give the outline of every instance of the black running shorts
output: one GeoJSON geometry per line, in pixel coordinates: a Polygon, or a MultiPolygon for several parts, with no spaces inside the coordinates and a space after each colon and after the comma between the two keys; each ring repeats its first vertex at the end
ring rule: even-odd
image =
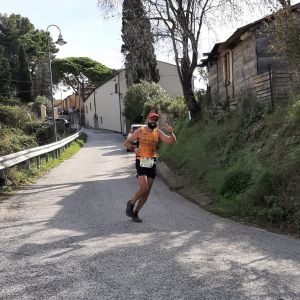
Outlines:
{"type": "Polygon", "coordinates": [[[136,167],[138,176],[146,176],[153,179],[154,181],[156,174],[156,163],[154,164],[152,168],[150,168],[140,167],[140,160],[138,159],[136,159],[136,167]]]}

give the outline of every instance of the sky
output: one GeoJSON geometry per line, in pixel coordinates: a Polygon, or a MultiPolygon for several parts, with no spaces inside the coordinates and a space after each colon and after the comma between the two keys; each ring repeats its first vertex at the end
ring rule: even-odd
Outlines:
{"type": "MultiPolygon", "coordinates": [[[[46,30],[48,26],[53,24],[58,26],[65,41],[68,43],[60,47],[56,58],[77,57],[88,57],[110,68],[118,69],[123,67],[123,56],[120,52],[122,43],[121,34],[121,20],[114,20],[104,21],[101,15],[100,9],[97,5],[97,0],[15,0],[3,0],[0,7],[0,13],[9,15],[13,13],[21,15],[29,19],[36,29],[46,30]]],[[[259,15],[251,17],[247,14],[242,23],[229,25],[218,32],[218,37],[206,33],[202,40],[202,53],[210,51],[215,42],[225,41],[237,28],[241,26],[256,20],[262,16],[259,15]]],[[[174,64],[173,59],[158,51],[157,50],[156,55],[158,60],[174,64]]],[[[55,26],[50,26],[49,31],[54,41],[56,41],[59,33],[59,31],[55,26]]],[[[195,79],[195,87],[199,87],[199,78],[195,79]]],[[[63,92],[63,98],[72,92],[63,92]]],[[[56,99],[60,98],[60,93],[55,95],[56,99]]],[[[193,75],[198,76],[197,70],[193,75]]]]}

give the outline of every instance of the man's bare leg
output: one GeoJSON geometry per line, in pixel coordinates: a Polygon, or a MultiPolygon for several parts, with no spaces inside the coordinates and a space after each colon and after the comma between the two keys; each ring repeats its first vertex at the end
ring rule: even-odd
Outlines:
{"type": "Polygon", "coordinates": [[[135,211],[139,212],[140,210],[146,202],[150,193],[154,180],[154,179],[147,177],[148,185],[147,192],[142,196],[138,202],[138,204],[135,210],[135,211]]]}
{"type": "Polygon", "coordinates": [[[134,203],[143,197],[143,196],[147,194],[148,190],[148,179],[146,175],[142,176],[138,176],[138,180],[139,182],[140,188],[136,193],[131,201],[131,204],[136,204],[134,203]]]}

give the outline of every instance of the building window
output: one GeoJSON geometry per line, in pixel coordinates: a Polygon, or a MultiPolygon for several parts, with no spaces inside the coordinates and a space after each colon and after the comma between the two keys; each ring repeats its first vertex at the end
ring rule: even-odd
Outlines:
{"type": "Polygon", "coordinates": [[[86,111],[88,114],[88,107],[86,105],[86,111]]]}
{"type": "Polygon", "coordinates": [[[92,106],[90,101],[90,110],[92,110],[92,106]]]}
{"type": "Polygon", "coordinates": [[[100,123],[103,123],[102,118],[101,116],[100,119],[100,123]]]}
{"type": "Polygon", "coordinates": [[[222,57],[223,65],[223,73],[225,85],[228,85],[232,83],[232,51],[230,50],[222,57]]]}

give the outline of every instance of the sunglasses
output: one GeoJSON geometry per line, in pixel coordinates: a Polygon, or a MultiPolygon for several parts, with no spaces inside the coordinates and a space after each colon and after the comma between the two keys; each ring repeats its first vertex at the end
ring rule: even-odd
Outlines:
{"type": "Polygon", "coordinates": [[[150,118],[148,119],[152,122],[158,122],[158,119],[154,118],[156,119],[150,118]]]}

